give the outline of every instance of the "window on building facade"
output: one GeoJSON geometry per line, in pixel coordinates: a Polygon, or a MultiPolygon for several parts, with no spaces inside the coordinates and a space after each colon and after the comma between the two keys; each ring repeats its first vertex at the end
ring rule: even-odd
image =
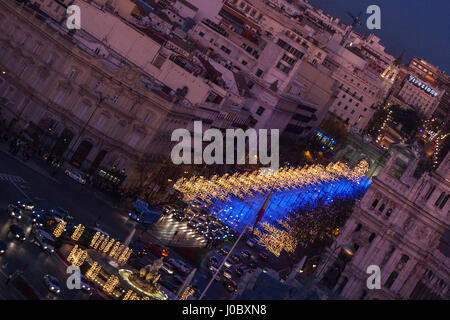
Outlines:
{"type": "Polygon", "coordinates": [[[287,66],[280,62],[278,62],[278,65],[277,63],[276,68],[283,72],[283,73],[288,74],[290,72],[291,68],[287,67],[287,66]]]}
{"type": "Polygon", "coordinates": [[[431,185],[425,196],[425,200],[429,200],[429,199],[434,191],[436,187],[437,186],[432,185],[432,187],[431,185]]]}
{"type": "Polygon", "coordinates": [[[383,212],[385,208],[385,204],[383,203],[379,208],[378,210],[381,214],[383,212]]]}
{"type": "Polygon", "coordinates": [[[392,213],[393,209],[391,208],[389,208],[386,213],[385,212],[386,217],[390,217],[390,216],[392,213]]]}
{"type": "Polygon", "coordinates": [[[387,288],[391,288],[393,284],[398,276],[398,272],[394,271],[393,271],[390,275],[385,283],[385,287],[387,288]]]}
{"type": "Polygon", "coordinates": [[[449,196],[448,194],[447,196],[445,192],[442,192],[439,197],[436,201],[434,205],[440,207],[438,208],[442,209],[448,200],[449,196]]]}
{"type": "Polygon", "coordinates": [[[375,239],[376,235],[377,234],[373,233],[369,236],[368,241],[370,243],[375,239]]]}
{"type": "Polygon", "coordinates": [[[140,138],[138,134],[137,133],[133,133],[133,134],[130,139],[128,143],[129,146],[133,148],[136,147],[137,144],[140,138]]]}
{"type": "Polygon", "coordinates": [[[256,113],[257,114],[261,116],[264,112],[265,111],[265,107],[264,109],[261,105],[257,110],[256,113]]]}
{"type": "Polygon", "coordinates": [[[375,199],[372,204],[371,207],[371,209],[377,208],[376,207],[379,201],[378,199],[375,199]]]}
{"type": "Polygon", "coordinates": [[[101,114],[97,121],[95,127],[97,128],[95,129],[101,130],[105,124],[107,120],[107,117],[105,115],[101,114]]]}
{"type": "Polygon", "coordinates": [[[263,70],[259,69],[258,68],[255,74],[257,77],[261,77],[262,73],[263,75],[263,70]]]}
{"type": "Polygon", "coordinates": [[[357,232],[361,230],[362,226],[362,225],[360,222],[355,229],[354,232],[357,232]]]}

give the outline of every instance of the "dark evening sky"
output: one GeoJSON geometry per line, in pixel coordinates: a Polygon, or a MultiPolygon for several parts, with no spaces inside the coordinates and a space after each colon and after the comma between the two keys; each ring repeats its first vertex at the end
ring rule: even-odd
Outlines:
{"type": "Polygon", "coordinates": [[[431,63],[450,75],[450,0],[309,0],[310,4],[317,8],[321,9],[326,13],[338,18],[344,23],[349,24],[353,21],[346,12],[350,11],[355,16],[362,10],[361,19],[362,25],[354,29],[359,33],[365,35],[373,33],[381,39],[381,43],[386,46],[386,51],[396,57],[404,50],[403,63],[408,63],[413,56],[417,56],[431,63]],[[369,16],[366,12],[368,6],[374,4],[381,8],[381,30],[367,30],[366,21],[369,16]]]}

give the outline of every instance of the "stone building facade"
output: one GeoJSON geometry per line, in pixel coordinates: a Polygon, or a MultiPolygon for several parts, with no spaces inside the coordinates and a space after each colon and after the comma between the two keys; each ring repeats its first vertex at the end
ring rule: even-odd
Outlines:
{"type": "Polygon", "coordinates": [[[422,174],[418,179],[413,176],[420,157],[408,148],[392,147],[392,154],[384,167],[376,177],[366,194],[356,206],[352,214],[334,243],[327,250],[316,274],[327,286],[345,299],[449,299],[450,273],[450,247],[448,243],[450,197],[450,152],[436,171],[422,174]],[[367,284],[368,275],[367,268],[371,265],[379,266],[381,271],[381,289],[368,289],[367,284]],[[346,250],[346,259],[341,253],[346,250]]]}

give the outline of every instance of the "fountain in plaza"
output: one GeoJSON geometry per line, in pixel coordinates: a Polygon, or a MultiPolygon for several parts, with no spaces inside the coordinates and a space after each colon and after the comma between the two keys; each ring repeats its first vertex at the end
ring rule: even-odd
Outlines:
{"type": "Polygon", "coordinates": [[[162,291],[159,283],[160,275],[159,271],[163,265],[163,258],[161,258],[148,265],[144,267],[138,271],[133,271],[123,269],[119,270],[119,275],[131,286],[135,289],[144,294],[152,298],[160,300],[165,300],[169,297],[162,291]]]}

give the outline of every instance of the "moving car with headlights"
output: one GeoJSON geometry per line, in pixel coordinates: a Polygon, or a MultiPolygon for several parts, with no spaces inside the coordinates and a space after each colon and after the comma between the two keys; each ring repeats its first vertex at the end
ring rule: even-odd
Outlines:
{"type": "Polygon", "coordinates": [[[248,250],[245,250],[241,251],[241,256],[246,259],[247,259],[251,258],[251,254],[248,250]]]}
{"type": "Polygon", "coordinates": [[[171,258],[167,260],[169,261],[168,262],[174,267],[175,271],[185,276],[191,272],[191,267],[182,261],[171,258]]]}
{"type": "Polygon", "coordinates": [[[133,208],[128,214],[129,218],[137,222],[142,222],[143,219],[142,218],[143,214],[137,210],[133,208]]]}
{"type": "Polygon", "coordinates": [[[7,246],[5,242],[4,244],[4,242],[0,240],[0,255],[6,254],[5,253],[7,250],[7,246]]]}
{"type": "Polygon", "coordinates": [[[162,270],[168,274],[172,274],[174,273],[174,269],[173,269],[172,265],[171,265],[168,263],[163,263],[162,268],[161,266],[161,270],[162,270]]]}
{"type": "Polygon", "coordinates": [[[90,293],[92,289],[90,285],[89,286],[89,281],[87,279],[84,275],[81,275],[80,281],[80,285],[82,290],[88,293],[89,291],[90,293]]]}
{"type": "Polygon", "coordinates": [[[9,233],[10,233],[17,239],[22,240],[20,241],[25,241],[26,238],[25,235],[24,231],[18,225],[14,224],[12,224],[9,229],[9,233]]]}
{"type": "Polygon", "coordinates": [[[22,219],[21,210],[18,206],[13,204],[9,204],[7,209],[8,213],[9,214],[11,218],[18,219],[22,219]]]}
{"type": "Polygon", "coordinates": [[[17,206],[23,210],[27,211],[31,211],[35,208],[35,204],[31,201],[26,199],[25,200],[21,200],[17,201],[17,206]]]}
{"type": "Polygon", "coordinates": [[[37,228],[35,228],[33,232],[34,232],[34,236],[32,242],[33,242],[37,245],[44,251],[48,253],[53,253],[55,249],[55,241],[53,237],[48,233],[41,229],[37,228]]]}
{"type": "Polygon", "coordinates": [[[49,215],[59,222],[60,221],[66,220],[68,215],[68,211],[66,209],[59,207],[55,207],[57,208],[54,208],[49,211],[49,215]]]}
{"type": "Polygon", "coordinates": [[[57,294],[60,294],[61,290],[61,288],[58,279],[57,279],[53,276],[49,274],[45,274],[47,275],[44,275],[44,283],[50,292],[57,294]]]}
{"type": "Polygon", "coordinates": [[[65,171],[65,174],[74,180],[82,184],[85,184],[86,182],[86,178],[84,174],[78,171],[71,169],[67,168],[65,171]]]}

